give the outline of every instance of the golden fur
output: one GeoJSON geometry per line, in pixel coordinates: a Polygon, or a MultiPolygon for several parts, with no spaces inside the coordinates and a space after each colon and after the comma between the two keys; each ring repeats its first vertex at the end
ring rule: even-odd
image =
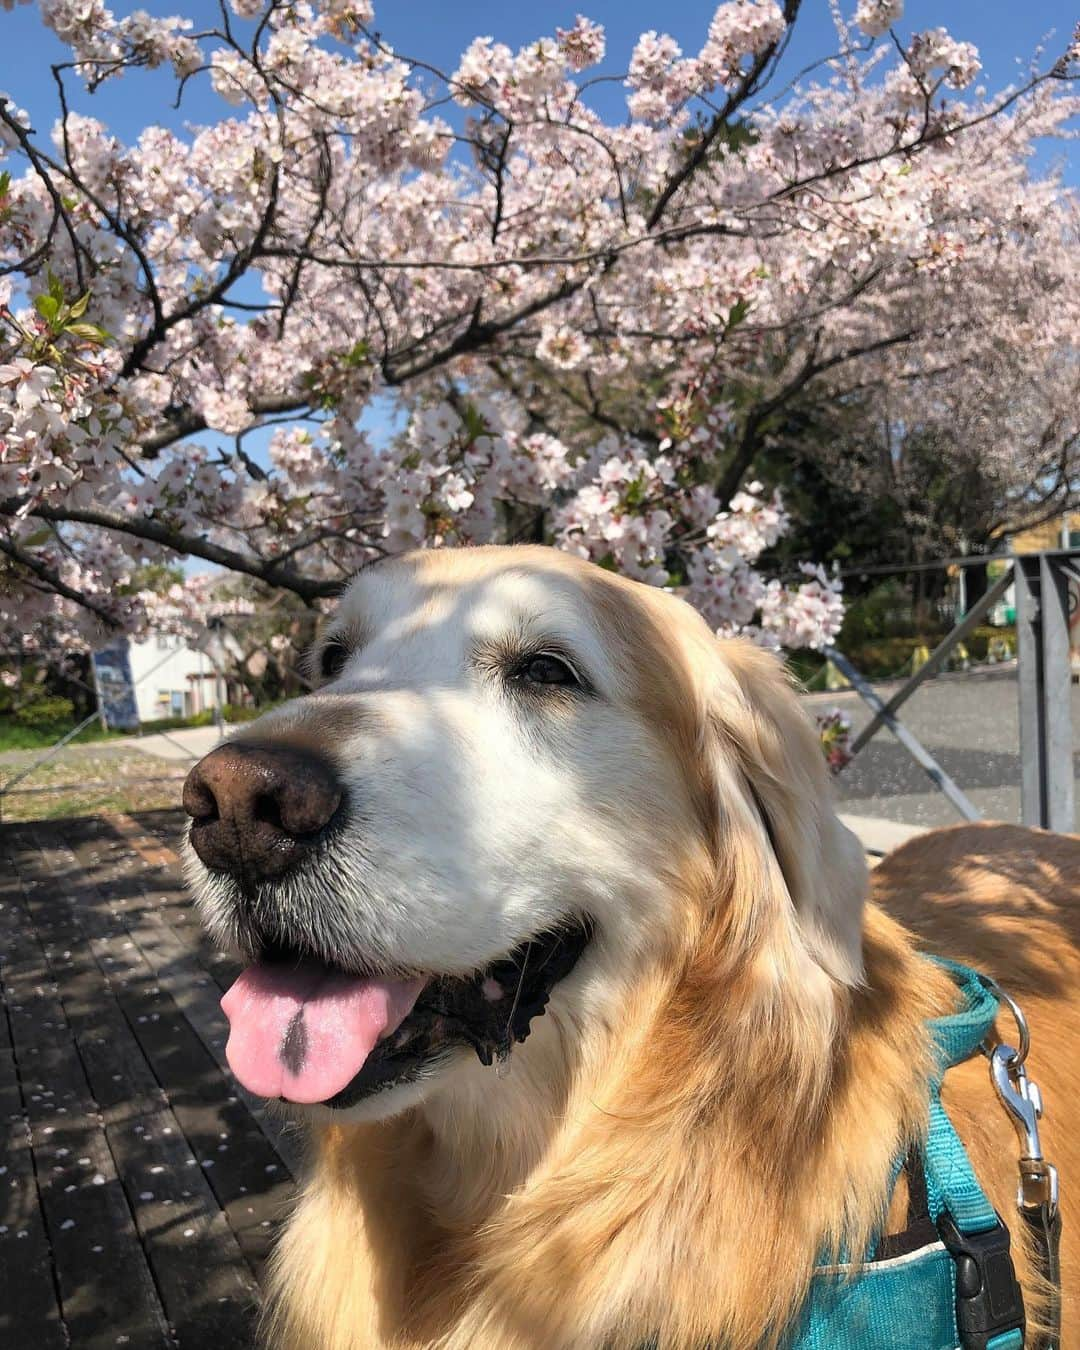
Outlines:
{"type": "MultiPolygon", "coordinates": [[[[685,605],[542,550],[515,550],[515,564],[571,574],[626,679],[625,710],[652,730],[654,750],[641,775],[656,796],[643,804],[669,860],[667,924],[624,980],[610,1013],[585,1022],[553,1003],[492,1093],[499,1107],[416,1108],[379,1123],[314,1126],[310,1175],[275,1257],[267,1328],[274,1345],[301,1350],[630,1350],[656,1337],[660,1350],[699,1350],[708,1343],[743,1350],[772,1343],[802,1299],[821,1250],[861,1246],[889,1209],[889,1162],[925,1128],[929,1052],[923,1023],[953,1004],[950,981],[915,955],[915,942],[988,970],[1022,1001],[1033,1027],[1032,1071],[1047,1099],[1046,1152],[1062,1171],[1066,1347],[1075,1347],[1078,1250],[1080,981],[1079,841],[1003,826],[961,827],[917,839],[883,862],[873,876],[874,902],[863,907],[868,879],[837,826],[818,741],[774,659],[741,642],[718,644],[685,605]]],[[[1014,1217],[1017,1143],[980,1059],[948,1074],[945,1102],[1000,1213],[1014,1217]]],[[[478,549],[464,558],[418,562],[452,586],[454,568],[492,566],[478,549]]],[[[1038,1305],[1022,1246],[1017,1258],[1031,1308],[1038,1305]]]]}

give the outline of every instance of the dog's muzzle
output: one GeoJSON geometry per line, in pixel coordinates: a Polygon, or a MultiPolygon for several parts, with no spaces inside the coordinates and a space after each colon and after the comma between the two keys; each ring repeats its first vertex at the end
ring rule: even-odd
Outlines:
{"type": "Polygon", "coordinates": [[[208,869],[226,872],[248,885],[275,881],[312,852],[342,805],[343,789],[331,765],[313,754],[293,747],[268,746],[242,741],[227,743],[210,752],[191,770],[183,786],[182,805],[192,821],[189,840],[198,857],[208,869]]]}

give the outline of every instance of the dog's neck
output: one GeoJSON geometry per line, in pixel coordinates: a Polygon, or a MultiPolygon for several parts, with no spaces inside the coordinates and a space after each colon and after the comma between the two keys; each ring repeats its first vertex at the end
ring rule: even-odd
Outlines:
{"type": "Polygon", "coordinates": [[[323,1170],[355,1177],[361,1206],[370,1187],[390,1187],[401,1217],[388,1256],[402,1303],[389,1319],[401,1318],[407,1344],[451,1350],[529,1346],[512,1331],[516,1318],[548,1329],[548,1345],[587,1350],[599,1344],[628,1350],[659,1334],[660,1344],[758,1346],[781,1328],[802,1300],[815,1260],[841,1243],[857,1251],[883,1218],[892,1160],[923,1127],[929,1066],[924,1020],[949,1003],[948,981],[915,957],[905,933],[872,909],[865,928],[866,987],[855,991],[835,986],[830,1017],[797,997],[778,997],[770,972],[744,970],[718,990],[716,969],[698,961],[677,972],[640,978],[616,1022],[580,1037],[566,1035],[556,1009],[543,1019],[503,1080],[478,1077],[485,1091],[467,1090],[369,1130],[332,1129],[323,1137],[323,1170]],[[577,1062],[566,1062],[565,1045],[582,1045],[577,1062]]]}

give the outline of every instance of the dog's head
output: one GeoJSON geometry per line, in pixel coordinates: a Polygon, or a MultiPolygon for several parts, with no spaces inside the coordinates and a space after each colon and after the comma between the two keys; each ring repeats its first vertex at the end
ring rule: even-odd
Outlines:
{"type": "Polygon", "coordinates": [[[857,845],[833,814],[822,753],[774,658],[742,642],[718,642],[697,614],[677,599],[552,550],[526,547],[419,552],[369,566],[353,580],[311,658],[317,690],[259,719],[197,765],[185,786],[189,875],[210,933],[252,963],[224,1000],[232,1028],[228,1055],[241,1081],[261,1095],[385,1115],[445,1087],[464,1066],[506,1057],[549,1003],[575,1024],[607,1016],[648,963],[687,961],[703,943],[713,944],[719,969],[756,964],[762,980],[791,987],[811,1005],[860,976],[860,919],[866,874],[857,845]]]}

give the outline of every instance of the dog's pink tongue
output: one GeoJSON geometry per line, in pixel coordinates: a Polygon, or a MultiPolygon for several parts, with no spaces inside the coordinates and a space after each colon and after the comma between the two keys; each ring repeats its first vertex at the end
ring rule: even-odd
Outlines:
{"type": "Polygon", "coordinates": [[[226,1052],[229,1065],[242,1085],[256,1095],[302,1103],[324,1102],[339,1092],[358,1074],[378,1040],[396,1030],[413,1007],[425,982],[420,979],[409,981],[355,977],[330,972],[312,962],[295,966],[255,964],[242,973],[220,1002],[231,1026],[226,1052]]]}

